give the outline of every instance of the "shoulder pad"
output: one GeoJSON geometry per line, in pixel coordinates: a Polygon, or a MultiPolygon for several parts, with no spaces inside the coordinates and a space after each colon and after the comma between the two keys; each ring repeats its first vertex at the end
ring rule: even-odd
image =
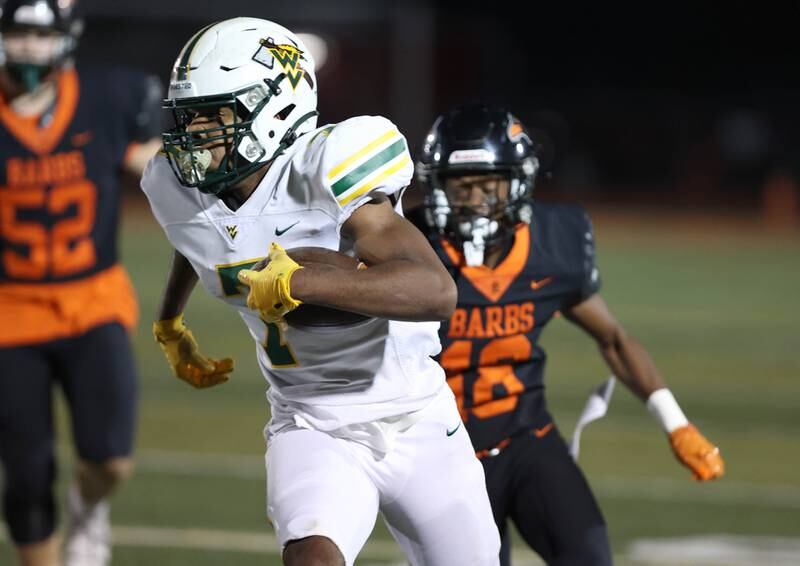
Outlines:
{"type": "Polygon", "coordinates": [[[322,181],[326,188],[332,192],[339,205],[343,207],[355,199],[377,188],[382,188],[382,192],[391,194],[403,189],[410,183],[413,171],[413,167],[405,138],[391,121],[379,116],[363,116],[349,119],[337,125],[329,131],[324,143],[322,159],[322,181]]]}

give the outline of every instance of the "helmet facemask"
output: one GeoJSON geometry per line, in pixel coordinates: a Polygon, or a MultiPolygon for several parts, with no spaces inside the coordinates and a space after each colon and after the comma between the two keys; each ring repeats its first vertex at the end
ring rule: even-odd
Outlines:
{"type": "Polygon", "coordinates": [[[11,79],[22,88],[29,92],[35,90],[55,70],[65,65],[73,53],[76,41],[72,35],[55,30],[32,27],[22,27],[6,31],[2,37],[4,64],[11,79]]]}
{"type": "Polygon", "coordinates": [[[462,250],[467,266],[483,265],[485,251],[490,248],[502,247],[511,239],[519,222],[530,223],[532,212],[530,194],[538,163],[533,157],[526,174],[519,168],[494,168],[482,170],[449,170],[445,172],[432,172],[427,177],[428,190],[425,200],[426,221],[442,235],[462,250]],[[483,198],[476,199],[473,192],[483,190],[483,198]],[[465,185],[460,182],[461,178],[470,181],[465,185]]]}
{"type": "Polygon", "coordinates": [[[454,108],[436,118],[423,145],[417,168],[417,179],[423,189],[427,223],[431,230],[460,248],[468,265],[473,266],[483,264],[485,251],[490,248],[497,249],[512,239],[519,224],[532,222],[532,194],[539,165],[537,155],[538,145],[517,118],[501,106],[478,102],[454,108]],[[476,177],[486,180],[495,177],[503,181],[503,192],[484,191],[487,198],[476,208],[475,198],[467,207],[447,190],[447,179],[476,177]]]}
{"type": "Polygon", "coordinates": [[[167,100],[163,106],[172,111],[176,126],[162,135],[165,152],[173,171],[182,185],[195,188],[204,193],[218,195],[236,184],[240,180],[267,164],[262,159],[265,153],[252,131],[253,123],[270,98],[264,87],[258,85],[229,94],[167,100]],[[198,129],[188,129],[197,114],[214,113],[215,109],[226,106],[232,109],[234,118],[232,123],[198,129]],[[212,160],[209,146],[214,147],[219,143],[225,146],[225,154],[217,168],[209,169],[212,160]],[[248,101],[252,109],[248,108],[248,101]]]}
{"type": "MultiPolygon", "coordinates": [[[[272,156],[266,157],[266,152],[253,131],[253,124],[270,100],[271,96],[280,92],[277,84],[269,84],[270,89],[257,84],[230,94],[167,100],[164,107],[172,111],[176,126],[162,135],[165,152],[175,174],[182,185],[196,188],[202,192],[218,196],[235,185],[242,179],[264,166],[293,142],[297,135],[294,126],[289,128],[272,156]],[[233,123],[199,129],[188,129],[193,119],[199,113],[212,113],[220,107],[230,107],[234,117],[233,123]],[[218,144],[225,145],[225,156],[216,168],[209,169],[212,159],[209,146],[214,147],[218,144]]],[[[280,113],[274,118],[281,119],[280,113]]],[[[286,115],[292,108],[287,108],[286,115]]]]}

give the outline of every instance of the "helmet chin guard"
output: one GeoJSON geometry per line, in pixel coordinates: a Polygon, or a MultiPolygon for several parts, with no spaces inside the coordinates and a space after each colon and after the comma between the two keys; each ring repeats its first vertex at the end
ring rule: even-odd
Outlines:
{"type": "Polygon", "coordinates": [[[477,266],[483,264],[487,244],[498,231],[499,223],[484,216],[479,216],[468,222],[459,221],[459,230],[463,238],[462,243],[462,249],[465,261],[467,266],[477,266]]]}

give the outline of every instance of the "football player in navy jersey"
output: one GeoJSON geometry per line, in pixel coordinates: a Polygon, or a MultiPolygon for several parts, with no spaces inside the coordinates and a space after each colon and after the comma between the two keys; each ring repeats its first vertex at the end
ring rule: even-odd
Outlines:
{"type": "Polygon", "coordinates": [[[128,333],[137,323],[137,300],[128,277],[116,258],[121,171],[140,175],[147,160],[160,146],[160,80],[120,68],[90,69],[72,64],[81,25],[70,0],[9,0],[4,3],[1,20],[3,63],[0,73],[0,461],[2,465],[2,512],[21,564],[28,566],[61,565],[54,486],[56,472],[53,406],[54,387],[60,387],[68,404],[77,457],[75,478],[69,490],[64,562],[69,566],[91,566],[109,563],[108,494],[130,473],[137,398],[137,379],[128,333]]]}
{"type": "MultiPolygon", "coordinates": [[[[580,206],[535,202],[530,198],[539,166],[537,145],[521,122],[504,108],[478,103],[459,107],[438,117],[424,143],[417,168],[418,180],[424,191],[424,205],[410,212],[456,280],[458,289],[457,309],[440,330],[443,351],[438,358],[458,399],[462,418],[484,467],[495,521],[504,535],[510,518],[526,542],[550,565],[611,565],[611,553],[604,519],[583,474],[574,461],[547,408],[544,387],[545,353],[537,341],[546,324],[559,312],[593,337],[612,372],[645,403],[667,434],[676,457],[702,482],[722,476],[725,467],[718,450],[688,421],[645,349],[624,330],[601,297],[592,227],[587,214],[580,206]]],[[[503,564],[511,562],[507,543],[501,554],[503,564]]]]}

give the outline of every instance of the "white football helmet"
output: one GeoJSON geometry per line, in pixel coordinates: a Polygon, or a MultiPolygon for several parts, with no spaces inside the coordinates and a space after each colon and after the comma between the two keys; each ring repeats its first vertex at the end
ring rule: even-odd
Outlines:
{"type": "Polygon", "coordinates": [[[317,121],[317,88],[313,56],[294,33],[269,20],[245,17],[238,17],[209,25],[197,32],[184,46],[175,62],[164,107],[172,111],[175,118],[175,128],[163,134],[164,149],[178,179],[185,186],[195,187],[203,192],[218,195],[269,162],[291,145],[300,134],[313,130],[317,121]],[[232,106],[237,119],[233,125],[188,133],[187,128],[196,112],[220,106],[232,106]],[[207,171],[211,152],[198,146],[201,138],[204,145],[211,141],[224,142],[229,150],[217,170],[207,171]]]}

